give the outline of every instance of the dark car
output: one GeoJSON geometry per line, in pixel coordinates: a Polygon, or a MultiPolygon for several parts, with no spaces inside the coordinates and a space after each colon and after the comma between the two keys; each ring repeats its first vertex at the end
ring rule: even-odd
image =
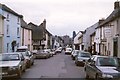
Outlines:
{"type": "Polygon", "coordinates": [[[84,66],[85,62],[89,59],[91,58],[91,54],[88,52],[83,51],[79,51],[78,55],[75,57],[75,64],[78,66],[84,66]]]}
{"type": "Polygon", "coordinates": [[[100,79],[111,79],[116,78],[116,79],[120,78],[120,69],[118,59],[116,57],[104,56],[96,56],[98,55],[94,56],[91,60],[90,58],[87,63],[86,62],[84,69],[85,67],[86,77],[87,78],[92,78],[93,79],[94,77],[95,80],[100,79]]]}
{"type": "Polygon", "coordinates": [[[39,50],[36,55],[36,58],[39,59],[46,59],[50,57],[50,53],[46,50],[39,50]]]}
{"type": "Polygon", "coordinates": [[[22,73],[22,72],[26,70],[25,60],[22,54],[20,53],[4,53],[0,54],[0,68],[2,71],[1,70],[0,74],[2,77],[3,78],[13,77],[20,78],[22,73]]]}

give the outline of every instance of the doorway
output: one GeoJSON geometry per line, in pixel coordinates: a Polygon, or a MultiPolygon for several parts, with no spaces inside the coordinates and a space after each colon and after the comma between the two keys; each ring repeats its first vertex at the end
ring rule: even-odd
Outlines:
{"type": "Polygon", "coordinates": [[[113,41],[113,56],[117,57],[118,53],[118,40],[117,39],[113,41]]]}

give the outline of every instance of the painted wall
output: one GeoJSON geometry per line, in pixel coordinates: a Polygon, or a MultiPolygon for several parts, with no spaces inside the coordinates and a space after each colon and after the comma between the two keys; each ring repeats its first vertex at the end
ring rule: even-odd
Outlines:
{"type": "MultiPolygon", "coordinates": [[[[31,30],[23,28],[21,28],[21,43],[24,43],[23,44],[23,46],[28,46],[29,50],[32,51],[33,50],[32,47],[32,34],[31,30]],[[23,42],[22,42],[22,41],[23,41],[23,42]]],[[[21,45],[22,45],[22,44],[21,44],[21,45]]]]}
{"type": "Polygon", "coordinates": [[[3,32],[4,20],[0,14],[0,53],[4,52],[3,51],[4,46],[3,43],[3,32]]]}
{"type": "Polygon", "coordinates": [[[95,24],[87,28],[85,34],[83,36],[84,49],[87,49],[87,51],[89,46],[90,48],[90,35],[95,32],[96,29],[94,28],[98,27],[98,23],[95,23],[95,24]]]}
{"type": "Polygon", "coordinates": [[[17,17],[19,16],[16,16],[8,12],[4,11],[3,10],[3,14],[6,18],[4,20],[4,52],[12,52],[12,48],[11,43],[14,41],[16,41],[15,51],[17,48],[18,46],[19,48],[20,44],[20,26],[21,28],[20,18],[17,17]],[[8,35],[7,32],[7,25],[9,29],[8,30],[8,35]],[[7,15],[9,15],[9,17],[7,20],[7,15]],[[19,31],[18,33],[17,35],[17,31],[19,31]],[[18,21],[19,18],[19,23],[18,21]]]}
{"type": "Polygon", "coordinates": [[[77,39],[83,34],[79,31],[76,35],[74,39],[74,44],[79,44],[79,40],[77,39]]]}
{"type": "Polygon", "coordinates": [[[97,28],[96,30],[95,39],[94,40],[96,44],[96,50],[99,54],[99,50],[100,38],[100,28],[97,28]]]}
{"type": "Polygon", "coordinates": [[[108,45],[110,46],[107,45],[107,49],[110,48],[108,49],[112,52],[110,52],[111,54],[109,55],[113,56],[114,50],[113,52],[114,45],[113,47],[114,42],[113,44],[113,38],[118,38],[118,57],[120,57],[120,18],[118,18],[113,21],[109,23],[109,24],[113,25],[111,27],[111,36],[107,38],[107,44],[110,44],[108,45]],[[119,36],[116,36],[116,34],[119,34],[119,36]]]}

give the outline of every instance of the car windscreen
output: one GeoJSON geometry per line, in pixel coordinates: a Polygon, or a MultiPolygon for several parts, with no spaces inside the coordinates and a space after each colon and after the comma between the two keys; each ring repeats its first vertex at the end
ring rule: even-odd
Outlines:
{"type": "Polygon", "coordinates": [[[23,56],[29,56],[29,53],[27,52],[22,52],[23,56]]]}
{"type": "Polygon", "coordinates": [[[112,67],[117,66],[118,66],[117,59],[116,58],[108,57],[99,57],[97,60],[97,65],[100,66],[114,66],[112,67]]]}
{"type": "Polygon", "coordinates": [[[91,57],[90,53],[80,52],[79,55],[81,57],[89,57],[90,58],[91,57]]]}
{"type": "Polygon", "coordinates": [[[0,61],[9,61],[20,60],[19,55],[17,54],[1,54],[0,57],[0,61]]]}

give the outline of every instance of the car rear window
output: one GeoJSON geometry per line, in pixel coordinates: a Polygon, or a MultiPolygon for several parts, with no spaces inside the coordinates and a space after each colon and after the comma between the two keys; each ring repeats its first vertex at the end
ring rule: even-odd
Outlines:
{"type": "Polygon", "coordinates": [[[90,53],[80,52],[79,56],[82,57],[91,57],[90,53]]]}

